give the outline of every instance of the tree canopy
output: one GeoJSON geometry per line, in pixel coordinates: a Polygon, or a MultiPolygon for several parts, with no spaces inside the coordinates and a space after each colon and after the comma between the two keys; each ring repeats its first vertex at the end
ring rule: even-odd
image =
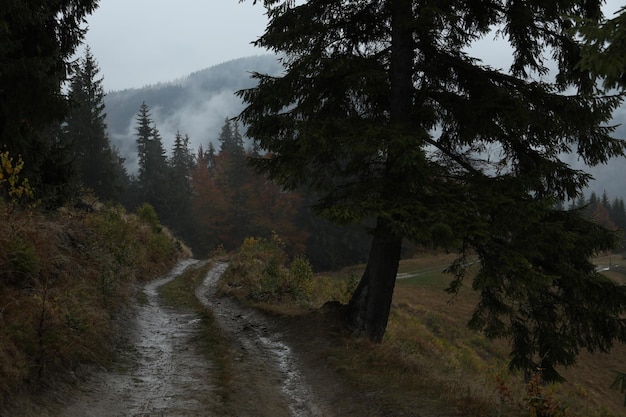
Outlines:
{"type": "Polygon", "coordinates": [[[610,249],[619,241],[616,235],[578,213],[557,208],[557,202],[578,197],[592,176],[565,163],[560,156],[572,153],[589,166],[605,163],[612,157],[624,155],[624,143],[611,137],[610,115],[620,102],[619,96],[597,95],[594,76],[577,68],[582,46],[570,30],[574,22],[565,16],[578,16],[595,21],[602,19],[600,1],[456,1],[442,2],[405,0],[349,1],[292,1],[264,0],[270,23],[255,44],[283,55],[284,75],[254,74],[259,86],[238,92],[248,105],[238,118],[260,147],[272,156],[254,159],[253,166],[286,188],[310,187],[321,195],[316,209],[329,219],[343,223],[375,221],[369,261],[346,312],[346,323],[355,333],[379,342],[384,336],[403,239],[440,245],[458,251],[459,257],[447,270],[454,276],[449,291],[455,294],[468,276],[481,297],[469,324],[492,337],[506,337],[512,341],[511,368],[533,371],[541,366],[547,379],[558,379],[557,365],[573,365],[580,349],[606,351],[617,340],[626,340],[625,322],[626,290],[596,272],[590,258],[599,251],[610,249]],[[495,33],[511,47],[513,62],[508,70],[494,69],[472,55],[471,44],[495,33]],[[549,72],[548,60],[556,65],[556,73],[549,72]]]}
{"type": "Polygon", "coordinates": [[[138,165],[139,163],[137,183],[139,196],[141,200],[150,204],[160,213],[165,212],[167,203],[169,199],[167,185],[169,170],[166,153],[163,145],[161,136],[151,117],[150,111],[148,105],[143,101],[136,118],[135,134],[138,151],[138,165]]]}
{"type": "Polygon", "coordinates": [[[626,55],[624,51],[626,44],[626,5],[616,13],[615,17],[608,19],[603,19],[599,22],[592,19],[577,19],[576,32],[583,36],[584,46],[582,53],[582,58],[579,65],[582,70],[590,71],[603,79],[605,88],[626,88],[626,55]]]}
{"type": "Polygon", "coordinates": [[[218,137],[220,149],[217,154],[211,144],[207,152],[199,150],[192,177],[194,216],[197,223],[196,228],[202,230],[202,236],[195,236],[194,241],[204,254],[220,245],[227,250],[233,250],[239,247],[246,237],[270,238],[277,233],[295,255],[304,251],[307,232],[295,224],[301,199],[297,193],[287,193],[263,176],[256,175],[246,164],[246,159],[252,156],[252,152],[244,149],[243,139],[236,124],[227,118],[218,137]]]}

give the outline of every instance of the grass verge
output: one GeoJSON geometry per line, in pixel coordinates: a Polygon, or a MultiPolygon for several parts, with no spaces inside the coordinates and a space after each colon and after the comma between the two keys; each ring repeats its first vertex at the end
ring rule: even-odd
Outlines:
{"type": "MultiPolygon", "coordinates": [[[[535,379],[527,383],[521,375],[508,372],[509,348],[507,340],[491,340],[467,328],[467,323],[477,302],[477,295],[467,287],[453,298],[444,291],[452,278],[442,272],[455,255],[428,253],[401,262],[388,325],[383,344],[374,344],[345,335],[337,337],[324,356],[342,377],[361,392],[371,393],[386,415],[448,415],[456,413],[470,417],[522,416],[615,417],[624,415],[623,394],[609,388],[615,376],[611,370],[626,370],[626,346],[617,344],[610,355],[581,353],[577,366],[561,371],[567,379],[566,383],[545,385],[535,379]]],[[[332,299],[346,304],[365,266],[356,266],[332,273],[316,274],[310,282],[310,292],[306,303],[275,299],[265,303],[251,303],[246,281],[235,281],[225,272],[224,290],[255,307],[286,315],[304,314],[332,299]]],[[[611,266],[604,274],[626,283],[626,260],[615,256],[596,259],[599,267],[611,266]]],[[[253,269],[262,272],[265,268],[261,257],[255,257],[248,270],[246,262],[236,262],[237,274],[253,269]]],[[[256,292],[263,281],[248,278],[256,292]]],[[[246,276],[258,276],[258,272],[246,276]]]]}
{"type": "MultiPolygon", "coordinates": [[[[389,408],[398,411],[423,407],[435,408],[441,404],[453,404],[465,416],[526,416],[530,415],[582,417],[614,417],[626,415],[623,393],[609,388],[614,378],[613,369],[626,369],[626,346],[617,344],[610,354],[589,354],[582,351],[575,367],[559,370],[568,379],[565,383],[544,385],[534,380],[527,384],[521,375],[509,372],[507,364],[510,347],[506,340],[491,340],[467,328],[466,324],[477,301],[477,295],[467,287],[453,298],[444,291],[451,278],[442,272],[447,263],[446,255],[425,254],[416,259],[402,260],[400,268],[403,278],[397,281],[389,322],[383,344],[377,345],[346,337],[342,345],[335,347],[328,355],[344,377],[364,390],[378,392],[389,408]]],[[[604,274],[626,283],[626,260],[614,255],[596,259],[599,266],[611,265],[611,269],[604,274]]],[[[332,275],[333,280],[348,281],[353,273],[332,275]]]]}

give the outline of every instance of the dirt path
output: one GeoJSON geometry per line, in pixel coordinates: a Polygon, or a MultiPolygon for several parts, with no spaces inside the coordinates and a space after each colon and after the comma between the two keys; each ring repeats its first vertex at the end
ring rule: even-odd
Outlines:
{"type": "Polygon", "coordinates": [[[213,311],[220,326],[229,334],[231,342],[238,352],[236,359],[236,391],[230,402],[232,416],[243,417],[379,417],[388,414],[381,411],[369,393],[357,391],[342,380],[325,356],[328,348],[332,343],[329,332],[338,331],[335,310],[323,310],[296,318],[273,317],[243,306],[232,298],[216,296],[216,282],[228,265],[218,262],[207,275],[202,286],[197,289],[196,296],[213,311]]]}
{"type": "Polygon", "coordinates": [[[164,278],[149,283],[143,288],[147,298],[147,303],[138,307],[136,318],[127,323],[128,344],[127,349],[128,355],[124,364],[114,371],[96,373],[85,385],[60,416],[65,417],[104,417],[211,416],[210,411],[218,401],[212,390],[211,377],[211,364],[206,361],[192,341],[198,330],[198,318],[193,314],[185,313],[163,306],[159,299],[157,289],[174,279],[188,267],[198,261],[188,260],[180,263],[164,278]]]}
{"type": "Polygon", "coordinates": [[[213,311],[220,326],[227,332],[236,351],[236,389],[235,398],[229,401],[234,416],[300,416],[305,417],[333,415],[328,407],[321,407],[322,398],[316,398],[298,366],[298,361],[293,351],[286,343],[276,324],[263,315],[253,310],[244,308],[234,300],[227,298],[219,298],[215,296],[217,280],[226,268],[226,263],[218,263],[207,275],[202,285],[196,292],[196,297],[213,311]]]}
{"type": "Polygon", "coordinates": [[[312,369],[311,364],[297,355],[287,342],[289,330],[282,323],[254,310],[245,308],[232,299],[216,297],[216,284],[227,265],[217,262],[196,292],[197,298],[214,312],[217,322],[228,334],[235,352],[233,391],[225,401],[216,395],[212,382],[212,366],[198,350],[194,338],[198,333],[198,316],[163,306],[158,295],[158,288],[172,280],[197,261],[189,260],[181,263],[166,277],[150,283],[143,288],[148,302],[137,307],[136,319],[127,322],[128,343],[126,347],[127,357],[117,370],[99,372],[83,385],[77,394],[67,399],[66,407],[59,417],[181,417],[210,416],[301,417],[367,415],[362,409],[351,413],[349,409],[355,398],[345,397],[336,381],[322,369],[312,369]],[[309,383],[309,379],[317,384],[314,389],[309,383]]]}

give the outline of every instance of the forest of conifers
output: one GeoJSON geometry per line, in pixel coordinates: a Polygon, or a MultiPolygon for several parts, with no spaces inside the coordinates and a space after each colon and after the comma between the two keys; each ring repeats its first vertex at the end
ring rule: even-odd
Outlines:
{"type": "MultiPolygon", "coordinates": [[[[305,253],[317,270],[332,269],[365,261],[370,239],[361,227],[338,227],[316,216],[313,207],[317,199],[313,192],[286,191],[252,170],[247,162],[250,157],[259,157],[259,150],[245,147],[246,142],[237,122],[226,119],[220,132],[214,132],[218,148],[210,142],[196,150],[190,148],[190,137],[177,132],[172,150],[165,149],[157,126],[151,117],[149,106],[146,102],[137,111],[135,130],[139,167],[137,175],[128,175],[117,152],[111,149],[106,133],[104,98],[94,57],[88,50],[71,87],[77,106],[62,130],[66,138],[74,138],[86,130],[92,133],[80,140],[67,139],[75,147],[76,181],[99,200],[120,203],[131,211],[146,201],[154,207],[161,221],[193,248],[196,256],[206,258],[215,249],[234,250],[249,236],[262,237],[278,236],[292,255],[305,253]],[[87,115],[99,115],[90,120],[87,115]]],[[[626,214],[623,198],[592,192],[586,199],[584,195],[567,204],[569,209],[581,209],[589,217],[611,229],[626,229],[626,214]]]]}
{"type": "Polygon", "coordinates": [[[68,172],[68,185],[63,196],[47,202],[51,204],[63,199],[72,199],[82,195],[82,203],[93,204],[95,198],[102,203],[119,203],[132,211],[145,202],[154,207],[161,221],[192,248],[196,257],[207,257],[211,251],[221,248],[228,251],[235,250],[247,236],[262,237],[278,236],[292,255],[305,254],[319,271],[366,261],[369,244],[368,234],[360,227],[340,227],[315,216],[312,206],[317,198],[312,192],[287,192],[253,171],[247,164],[248,157],[260,155],[256,149],[245,149],[245,140],[236,122],[226,119],[220,132],[214,132],[218,149],[210,142],[199,149],[191,149],[189,137],[181,133],[175,135],[173,149],[165,149],[157,126],[151,116],[149,105],[145,102],[138,110],[135,127],[136,148],[138,155],[138,172],[130,176],[124,166],[124,160],[116,149],[112,149],[106,130],[106,111],[98,65],[88,48],[70,84],[70,94],[74,107],[66,121],[59,127],[58,136],[66,151],[66,159],[72,164],[68,172]]]}

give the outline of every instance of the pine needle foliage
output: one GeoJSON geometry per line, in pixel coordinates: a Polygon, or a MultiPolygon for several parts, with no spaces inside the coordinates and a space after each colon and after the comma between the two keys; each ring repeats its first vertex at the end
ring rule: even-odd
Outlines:
{"type": "Polygon", "coordinates": [[[269,25],[255,44],[281,54],[285,72],[278,76],[254,73],[258,86],[238,92],[247,104],[239,119],[260,148],[272,156],[251,161],[255,167],[286,188],[309,187],[322,195],[316,205],[319,213],[341,224],[376,220],[368,265],[348,307],[346,323],[356,334],[380,342],[386,328],[403,239],[445,247],[460,254],[449,270],[453,277],[449,292],[457,292],[470,272],[477,274],[472,286],[481,295],[469,326],[490,336],[511,339],[511,368],[533,372],[540,367],[546,380],[560,379],[556,367],[573,365],[580,349],[605,352],[617,341],[626,341],[626,289],[596,272],[589,257],[614,247],[619,241],[614,233],[585,219],[579,212],[559,209],[556,203],[578,197],[591,178],[590,174],[565,163],[562,155],[569,155],[592,167],[624,155],[625,143],[612,137],[611,116],[622,98],[599,92],[594,75],[579,69],[582,44],[570,31],[575,22],[566,16],[578,16],[596,22],[602,20],[601,1],[455,1],[441,2],[407,0],[339,1],[290,1],[268,0],[261,2],[267,10],[269,25]],[[472,44],[495,35],[509,45],[513,60],[509,69],[492,68],[473,55],[472,44]]]}

